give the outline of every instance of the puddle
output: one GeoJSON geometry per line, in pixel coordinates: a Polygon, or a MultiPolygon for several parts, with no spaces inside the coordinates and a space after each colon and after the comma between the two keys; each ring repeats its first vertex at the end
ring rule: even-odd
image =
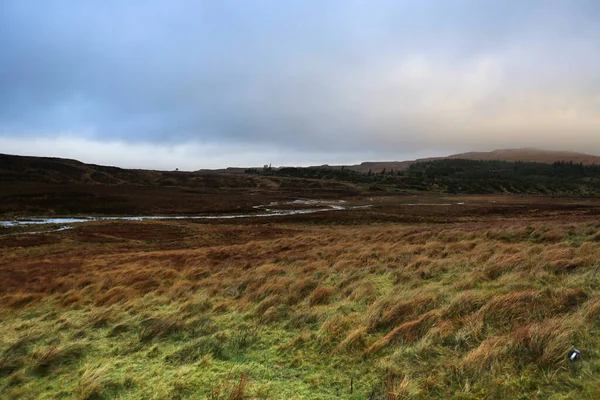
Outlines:
{"type": "MultiPolygon", "coordinates": [[[[180,220],[223,219],[254,218],[299,215],[331,211],[337,211],[368,208],[373,205],[350,206],[341,204],[347,203],[345,200],[323,200],[299,199],[297,200],[282,202],[271,202],[265,205],[254,206],[254,208],[261,211],[257,213],[241,214],[201,215],[196,216],[182,215],[146,216],[118,216],[96,217],[91,216],[75,217],[51,217],[47,218],[39,217],[26,218],[11,220],[0,220],[0,227],[14,227],[51,224],[61,225],[61,227],[55,230],[38,232],[22,232],[5,235],[2,236],[10,236],[18,234],[31,234],[55,232],[70,229],[69,224],[90,222],[97,221],[110,221],[114,220],[131,221],[156,220],[180,220]],[[321,206],[321,207],[306,209],[272,209],[268,207],[288,205],[299,205],[308,205],[321,206]]],[[[465,205],[464,201],[457,203],[405,203],[404,206],[444,206],[465,205]]]]}
{"type": "MultiPolygon", "coordinates": [[[[1,237],[29,234],[39,234],[57,232],[72,229],[71,224],[98,221],[119,221],[170,220],[210,220],[248,218],[259,218],[308,214],[332,211],[337,211],[370,208],[372,204],[356,206],[343,205],[346,200],[323,200],[300,199],[292,201],[274,202],[265,205],[253,206],[260,212],[245,214],[195,215],[132,216],[115,216],[97,217],[91,216],[69,217],[36,217],[11,220],[0,220],[0,227],[16,227],[51,224],[60,225],[58,229],[30,232],[17,232],[0,236],[1,237]],[[317,207],[306,209],[273,209],[269,207],[281,206],[286,205],[308,205],[317,207]]],[[[456,206],[465,205],[464,201],[456,203],[405,203],[404,206],[456,206]]]]}
{"type": "Polygon", "coordinates": [[[329,207],[333,209],[338,209],[336,205],[346,203],[346,200],[336,200],[302,199],[297,199],[297,200],[281,202],[273,201],[265,205],[252,206],[256,209],[260,209],[268,211],[273,211],[268,207],[295,205],[318,206],[329,207]]]}
{"type": "MultiPolygon", "coordinates": [[[[304,209],[276,210],[265,208],[279,204],[276,202],[272,202],[267,205],[253,207],[259,209],[264,210],[263,212],[247,214],[232,214],[193,216],[124,216],[94,217],[90,216],[84,217],[25,218],[12,220],[0,220],[0,226],[7,227],[15,227],[33,225],[55,224],[64,225],[55,231],[35,232],[26,232],[29,234],[53,232],[69,229],[65,224],[82,223],[96,221],[108,221],[117,220],[132,221],[155,220],[182,220],[219,219],[226,219],[249,218],[283,216],[307,214],[330,211],[350,210],[356,208],[362,208],[365,206],[343,206],[335,204],[328,205],[320,208],[304,209]]],[[[296,203],[301,200],[284,203],[287,204],[323,204],[322,200],[312,203],[296,203]]],[[[345,201],[335,201],[335,203],[341,203],[345,201]]],[[[334,203],[332,200],[328,203],[334,203]]]]}
{"type": "Polygon", "coordinates": [[[448,206],[461,205],[465,205],[465,203],[463,202],[460,202],[456,203],[405,203],[400,205],[407,206],[448,206]]]}
{"type": "MultiPolygon", "coordinates": [[[[115,220],[132,221],[155,220],[180,220],[221,219],[254,218],[284,216],[308,214],[331,211],[337,211],[368,208],[373,206],[371,205],[351,206],[343,205],[347,201],[343,200],[323,200],[300,199],[296,200],[283,202],[271,202],[265,205],[252,206],[254,208],[262,211],[256,213],[242,214],[200,215],[196,216],[182,215],[146,216],[118,216],[96,217],[91,216],[75,217],[51,217],[47,218],[39,217],[26,218],[11,220],[0,220],[0,227],[14,227],[51,224],[61,225],[61,227],[55,230],[39,232],[23,232],[4,235],[2,236],[11,236],[17,234],[31,234],[55,232],[70,229],[69,224],[90,222],[97,221],[110,221],[115,220]],[[305,209],[271,209],[270,207],[289,205],[299,205],[297,204],[320,206],[315,208],[305,209]]],[[[447,206],[464,205],[464,202],[456,203],[406,203],[401,205],[408,206],[447,206]]]]}
{"type": "Polygon", "coordinates": [[[289,202],[283,204],[295,204],[312,205],[316,205],[335,204],[339,204],[346,203],[346,201],[344,200],[321,200],[303,199],[300,199],[289,202]]]}
{"type": "MultiPolygon", "coordinates": [[[[0,236],[1,237],[7,237],[21,235],[29,235],[42,234],[58,232],[68,230],[74,228],[71,226],[62,226],[56,229],[43,231],[23,232],[17,232],[9,234],[1,235],[0,236]]],[[[16,225],[10,225],[13,226],[18,226],[16,225]]]]}

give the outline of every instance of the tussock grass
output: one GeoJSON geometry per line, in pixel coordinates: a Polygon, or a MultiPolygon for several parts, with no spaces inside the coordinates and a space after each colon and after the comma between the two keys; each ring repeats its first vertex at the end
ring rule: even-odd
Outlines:
{"type": "Polygon", "coordinates": [[[593,398],[600,385],[594,377],[600,369],[600,283],[600,244],[597,240],[597,222],[558,223],[504,220],[498,223],[472,220],[443,225],[423,224],[325,227],[299,224],[282,229],[266,224],[261,230],[278,229],[266,240],[256,240],[256,234],[230,242],[227,232],[251,231],[249,227],[187,224],[189,247],[166,251],[155,244],[137,251],[135,240],[116,247],[115,242],[79,243],[67,241],[36,249],[18,249],[0,256],[0,273],[11,281],[11,291],[0,289],[0,317],[4,324],[0,341],[0,398],[71,397],[84,398],[207,398],[214,399],[289,398],[307,399],[518,398],[593,398]],[[565,357],[574,346],[585,352],[583,361],[571,365],[565,357]]]}
{"type": "Polygon", "coordinates": [[[166,356],[165,360],[171,363],[185,364],[197,362],[207,356],[210,356],[217,359],[227,359],[226,349],[226,344],[223,337],[219,337],[212,335],[214,336],[203,336],[190,341],[188,341],[174,352],[166,356]]]}
{"type": "Polygon", "coordinates": [[[513,329],[521,325],[534,321],[542,320],[572,311],[585,302],[587,295],[582,289],[563,289],[559,290],[549,288],[539,291],[523,291],[497,296],[490,300],[480,311],[481,316],[485,325],[499,330],[513,329]]]}
{"type": "Polygon", "coordinates": [[[83,357],[86,351],[86,345],[81,343],[71,343],[67,344],[58,344],[34,348],[30,357],[30,364],[32,371],[41,374],[46,374],[51,368],[74,363],[83,357]]]}
{"type": "Polygon", "coordinates": [[[83,400],[102,398],[103,393],[110,389],[112,387],[117,385],[111,371],[111,365],[87,365],[83,367],[83,371],[75,389],[75,392],[78,399],[83,400]]]}
{"type": "Polygon", "coordinates": [[[29,334],[21,337],[14,342],[9,344],[2,352],[0,355],[0,375],[9,375],[23,366],[26,362],[26,358],[32,343],[34,343],[40,338],[29,334]]]}
{"type": "Polygon", "coordinates": [[[30,305],[34,305],[36,301],[40,300],[43,296],[39,294],[19,293],[15,293],[15,294],[3,296],[1,300],[3,305],[4,304],[8,307],[17,309],[26,306],[30,305]]]}
{"type": "Polygon", "coordinates": [[[331,298],[335,292],[335,289],[331,287],[321,287],[314,290],[310,295],[309,302],[311,306],[313,306],[328,303],[331,298]]]}
{"type": "Polygon", "coordinates": [[[368,355],[372,354],[391,344],[398,342],[406,344],[412,343],[423,337],[439,318],[439,313],[436,309],[435,311],[431,311],[414,320],[403,323],[395,328],[389,333],[367,348],[366,353],[368,355]]]}
{"type": "Polygon", "coordinates": [[[353,352],[359,350],[365,349],[368,339],[368,332],[367,327],[359,327],[348,334],[335,348],[333,352],[334,354],[338,352],[353,352]]]}
{"type": "Polygon", "coordinates": [[[199,294],[194,295],[186,296],[185,301],[180,305],[179,311],[185,315],[192,316],[201,314],[205,313],[213,308],[213,304],[210,298],[205,295],[199,294]]]}
{"type": "Polygon", "coordinates": [[[435,296],[427,295],[418,295],[408,300],[403,300],[394,301],[390,304],[383,303],[373,307],[379,311],[373,310],[374,316],[371,320],[369,326],[370,330],[376,330],[383,329],[399,325],[412,319],[413,317],[421,315],[435,307],[437,299],[435,296]]]}
{"type": "Polygon", "coordinates": [[[177,314],[160,314],[155,316],[151,316],[143,319],[141,323],[141,328],[139,334],[139,338],[140,342],[148,342],[156,338],[164,338],[171,335],[181,334],[189,331],[190,327],[185,322],[181,316],[177,314]]]}
{"type": "Polygon", "coordinates": [[[249,378],[248,375],[242,374],[237,381],[232,378],[229,378],[212,389],[207,397],[211,400],[243,400],[246,396],[246,390],[248,383],[249,378]]]}

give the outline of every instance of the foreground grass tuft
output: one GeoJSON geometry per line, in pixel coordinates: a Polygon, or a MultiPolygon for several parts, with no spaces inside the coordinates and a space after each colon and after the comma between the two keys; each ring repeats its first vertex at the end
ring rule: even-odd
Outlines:
{"type": "Polygon", "coordinates": [[[266,240],[250,233],[257,226],[184,224],[191,233],[185,248],[163,250],[158,242],[123,241],[79,242],[75,238],[34,248],[21,248],[0,254],[0,272],[13,289],[0,288],[0,316],[4,329],[0,339],[0,398],[69,398],[92,399],[129,398],[288,399],[551,398],[595,398],[600,388],[600,288],[598,223],[589,220],[572,222],[505,220],[501,226],[484,220],[449,224],[351,226],[285,225],[260,229],[278,229],[266,240]],[[574,346],[584,352],[583,359],[571,365],[565,357],[574,346]]]}

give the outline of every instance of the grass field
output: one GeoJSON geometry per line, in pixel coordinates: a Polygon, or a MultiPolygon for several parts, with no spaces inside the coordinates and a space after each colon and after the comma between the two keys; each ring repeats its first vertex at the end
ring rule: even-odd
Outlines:
{"type": "Polygon", "coordinates": [[[584,204],[531,202],[508,197],[507,204],[452,206],[377,205],[369,209],[262,220],[205,223],[200,221],[100,222],[77,225],[72,230],[38,235],[0,236],[0,398],[159,399],[199,398],[216,399],[400,399],[424,398],[589,399],[600,398],[600,218],[592,200],[584,204]],[[575,347],[583,352],[583,360],[570,364],[566,354],[575,347]]]}

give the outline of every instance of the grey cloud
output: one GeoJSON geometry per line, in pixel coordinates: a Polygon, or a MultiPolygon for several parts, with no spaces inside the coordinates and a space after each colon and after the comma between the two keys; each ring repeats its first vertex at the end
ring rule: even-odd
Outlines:
{"type": "Polygon", "coordinates": [[[47,138],[69,135],[100,142],[147,143],[174,145],[189,143],[256,144],[275,146],[282,152],[308,154],[312,151],[366,155],[366,148],[383,157],[397,152],[430,149],[463,149],[526,145],[563,147],[570,145],[600,152],[594,133],[600,128],[600,82],[597,72],[600,62],[599,5],[592,1],[477,2],[473,1],[373,2],[360,1],[144,2],[43,2],[3,1],[0,20],[0,136],[47,138]],[[568,129],[571,141],[563,133],[568,129]]]}

